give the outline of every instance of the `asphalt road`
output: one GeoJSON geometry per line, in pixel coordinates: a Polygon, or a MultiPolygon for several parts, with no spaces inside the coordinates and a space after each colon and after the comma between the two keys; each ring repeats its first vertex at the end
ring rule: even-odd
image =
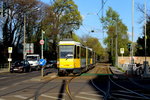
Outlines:
{"type": "MultiPolygon", "coordinates": [[[[41,80],[40,77],[40,71],[35,71],[27,73],[1,73],[0,76],[0,100],[70,100],[66,92],[67,91],[66,86],[69,80],[75,76],[71,75],[66,77],[58,77],[57,74],[57,69],[47,69],[46,68],[45,73],[49,73],[47,77],[46,75],[47,78],[41,80]]],[[[99,92],[90,84],[90,80],[96,76],[88,76],[84,75],[86,76],[79,76],[75,77],[69,85],[69,87],[71,95],[73,95],[73,99],[78,100],[101,100],[103,95],[97,94],[99,92]]],[[[95,73],[96,70],[94,68],[87,73],[95,73]]]]}
{"type": "MultiPolygon", "coordinates": [[[[40,73],[40,71],[35,71],[27,73],[1,73],[0,76],[0,100],[103,100],[104,96],[102,92],[100,89],[104,91],[106,90],[107,92],[108,85],[109,83],[109,79],[106,74],[110,74],[106,65],[97,65],[96,67],[83,74],[79,76],[75,76],[71,75],[62,77],[58,77],[57,74],[57,69],[47,69],[46,68],[45,73],[50,73],[41,80],[40,73]]],[[[109,92],[114,96],[114,99],[116,95],[120,95],[120,92],[119,94],[120,90],[122,92],[123,90],[114,86],[115,85],[111,85],[113,89],[112,88],[113,93],[109,92]],[[118,91],[119,91],[119,92],[115,92],[118,91]]],[[[115,76],[115,81],[123,86],[126,86],[126,84],[130,84],[131,82],[124,79],[117,79],[115,76]]],[[[148,83],[146,79],[145,84],[148,83]]],[[[129,88],[132,90],[134,88],[129,88]]],[[[130,87],[134,84],[131,84],[130,87]]],[[[121,94],[122,95],[126,96],[124,95],[126,94],[121,94]]],[[[145,93],[148,95],[150,94],[145,93]]],[[[108,90],[112,90],[110,89],[108,89],[108,90]]]]}

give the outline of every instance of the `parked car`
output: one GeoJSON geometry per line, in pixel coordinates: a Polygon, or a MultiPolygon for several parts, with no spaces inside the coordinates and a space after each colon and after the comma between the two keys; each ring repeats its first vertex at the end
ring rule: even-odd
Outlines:
{"type": "Polygon", "coordinates": [[[31,68],[29,62],[26,60],[17,60],[19,61],[15,61],[11,66],[10,71],[11,73],[16,72],[27,72],[31,71],[31,68]]]}
{"type": "Polygon", "coordinates": [[[55,60],[49,60],[51,61],[47,61],[46,68],[57,68],[57,61],[55,60]]]}
{"type": "Polygon", "coordinates": [[[40,70],[41,69],[39,65],[39,62],[40,58],[39,54],[28,54],[27,56],[26,54],[26,59],[29,63],[31,67],[32,70],[40,70]]]}

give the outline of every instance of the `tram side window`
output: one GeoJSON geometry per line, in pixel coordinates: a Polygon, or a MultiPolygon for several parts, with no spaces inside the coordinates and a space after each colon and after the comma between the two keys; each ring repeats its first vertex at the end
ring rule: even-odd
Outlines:
{"type": "Polygon", "coordinates": [[[88,53],[88,58],[91,58],[91,51],[89,49],[88,51],[89,55],[88,53]]]}
{"type": "Polygon", "coordinates": [[[77,58],[80,58],[80,48],[81,47],[77,46],[77,58]]]}
{"type": "Polygon", "coordinates": [[[81,56],[82,58],[86,58],[86,49],[85,48],[81,48],[81,56]]]}
{"type": "Polygon", "coordinates": [[[76,50],[76,46],[74,46],[74,58],[77,58],[76,50]]]}

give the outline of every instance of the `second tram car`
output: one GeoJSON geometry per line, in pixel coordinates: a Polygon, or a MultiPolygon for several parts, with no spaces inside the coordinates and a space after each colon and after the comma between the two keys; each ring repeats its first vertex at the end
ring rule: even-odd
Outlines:
{"type": "Polygon", "coordinates": [[[58,69],[58,75],[67,75],[71,73],[76,74],[80,74],[84,71],[88,70],[93,67],[96,61],[95,58],[96,58],[95,56],[95,52],[90,48],[88,48],[84,46],[79,42],[71,41],[60,41],[58,45],[59,46],[58,61],[59,63],[57,67],[58,69]]]}

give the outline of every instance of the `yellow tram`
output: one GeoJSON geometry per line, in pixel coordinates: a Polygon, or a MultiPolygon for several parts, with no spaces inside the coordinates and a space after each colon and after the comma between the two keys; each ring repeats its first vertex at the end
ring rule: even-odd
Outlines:
{"type": "Polygon", "coordinates": [[[83,72],[88,70],[93,67],[96,62],[96,56],[92,49],[84,46],[79,42],[71,41],[60,41],[58,45],[59,50],[57,51],[59,51],[58,56],[58,62],[59,62],[57,67],[58,69],[58,75],[67,75],[71,73],[76,74],[81,74],[83,72]]]}

